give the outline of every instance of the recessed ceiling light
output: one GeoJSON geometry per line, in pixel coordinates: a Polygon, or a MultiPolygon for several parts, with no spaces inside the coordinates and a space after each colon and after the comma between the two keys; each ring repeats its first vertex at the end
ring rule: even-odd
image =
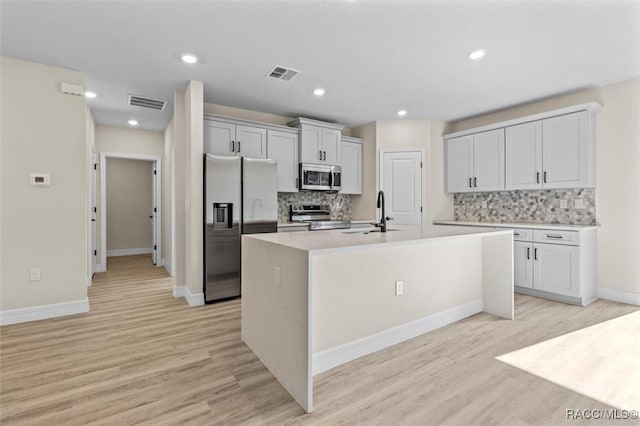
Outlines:
{"type": "Polygon", "coordinates": [[[478,50],[473,51],[469,54],[469,58],[472,60],[478,60],[484,57],[486,53],[486,50],[482,49],[478,49],[478,50]]]}
{"type": "Polygon", "coordinates": [[[315,90],[314,88],[313,94],[316,96],[323,96],[326,92],[326,90],[322,88],[316,88],[315,90]]]}
{"type": "Polygon", "coordinates": [[[136,126],[138,125],[138,121],[133,119],[129,120],[128,119],[128,124],[131,126],[136,126]]]}
{"type": "Polygon", "coordinates": [[[405,116],[407,114],[407,110],[399,110],[397,113],[398,116],[405,116]]]}
{"type": "Polygon", "coordinates": [[[181,58],[185,63],[190,64],[194,64],[198,62],[198,58],[194,55],[190,54],[184,54],[181,58]]]}
{"type": "Polygon", "coordinates": [[[97,96],[98,95],[94,92],[88,91],[85,92],[85,97],[88,98],[96,98],[97,96]]]}

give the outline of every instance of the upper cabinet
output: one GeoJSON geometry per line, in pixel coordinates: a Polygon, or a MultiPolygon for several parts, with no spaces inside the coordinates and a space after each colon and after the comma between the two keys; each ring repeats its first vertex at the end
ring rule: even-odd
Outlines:
{"type": "Polygon", "coordinates": [[[303,118],[299,118],[287,124],[290,126],[296,127],[300,129],[300,141],[299,158],[301,163],[308,163],[334,165],[340,165],[341,141],[341,131],[345,126],[303,118]]]}
{"type": "Polygon", "coordinates": [[[235,124],[224,121],[220,121],[204,120],[204,152],[212,154],[226,156],[242,156],[256,158],[267,158],[267,135],[266,129],[257,127],[235,124]]]}
{"type": "Polygon", "coordinates": [[[340,193],[347,194],[362,194],[362,140],[357,138],[347,137],[342,137],[340,155],[342,171],[341,182],[341,189],[340,193]]]}
{"type": "Polygon", "coordinates": [[[541,189],[595,187],[595,114],[600,108],[599,104],[592,102],[484,127],[445,135],[445,160],[446,192],[456,192],[541,189]],[[499,151],[499,141],[493,132],[504,132],[502,155],[499,151]],[[500,184],[500,173],[503,177],[500,184]]]}
{"type": "Polygon", "coordinates": [[[504,190],[504,129],[493,130],[446,140],[445,154],[446,192],[493,191],[504,190]]]}
{"type": "Polygon", "coordinates": [[[267,148],[268,158],[277,160],[278,188],[278,192],[298,192],[298,131],[270,130],[267,131],[267,148]]]}
{"type": "Polygon", "coordinates": [[[589,136],[589,116],[586,110],[513,126],[506,127],[506,189],[573,188],[595,186],[594,138],[589,136]]]}

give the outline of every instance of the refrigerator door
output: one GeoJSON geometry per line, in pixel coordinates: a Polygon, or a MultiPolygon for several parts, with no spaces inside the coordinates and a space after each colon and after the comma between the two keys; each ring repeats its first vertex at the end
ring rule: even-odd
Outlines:
{"type": "Polygon", "coordinates": [[[204,233],[204,290],[205,303],[240,296],[240,222],[241,166],[240,159],[236,157],[224,157],[205,154],[204,159],[204,216],[205,220],[204,233]]]}
{"type": "Polygon", "coordinates": [[[275,160],[265,159],[243,158],[243,184],[242,188],[243,194],[243,206],[242,233],[247,234],[277,232],[278,203],[277,198],[277,164],[275,160]]]}

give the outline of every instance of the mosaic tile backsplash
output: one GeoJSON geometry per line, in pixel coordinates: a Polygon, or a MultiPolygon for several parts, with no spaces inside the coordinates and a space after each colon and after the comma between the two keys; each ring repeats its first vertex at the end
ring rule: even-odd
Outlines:
{"type": "Polygon", "coordinates": [[[454,198],[454,220],[471,221],[500,222],[523,222],[569,224],[592,225],[596,224],[595,189],[566,189],[564,190],[528,190],[497,192],[471,193],[455,193],[454,198]],[[575,202],[581,198],[585,208],[575,208],[575,202]],[[566,200],[567,208],[561,208],[561,200],[566,200]],[[482,202],[487,202],[486,208],[482,208],[482,202]]]}
{"type": "Polygon", "coordinates": [[[352,212],[350,196],[345,194],[332,194],[321,192],[301,192],[297,193],[278,193],[278,222],[289,222],[289,204],[327,204],[331,206],[331,220],[350,220],[352,212]]]}

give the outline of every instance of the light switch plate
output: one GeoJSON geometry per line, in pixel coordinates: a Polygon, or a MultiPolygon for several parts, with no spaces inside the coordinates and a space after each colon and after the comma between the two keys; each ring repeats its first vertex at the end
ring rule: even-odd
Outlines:
{"type": "Polygon", "coordinates": [[[395,292],[396,296],[404,295],[403,294],[403,281],[399,280],[395,282],[395,292]]]}
{"type": "Polygon", "coordinates": [[[575,199],[575,208],[578,209],[585,209],[585,206],[584,199],[580,198],[576,198],[578,199],[575,199]]]}
{"type": "Polygon", "coordinates": [[[281,285],[281,272],[280,267],[274,267],[274,284],[276,287],[280,287],[281,285]]]}
{"type": "Polygon", "coordinates": [[[30,281],[38,281],[41,279],[40,272],[40,268],[30,268],[29,272],[30,274],[30,281]]]}

